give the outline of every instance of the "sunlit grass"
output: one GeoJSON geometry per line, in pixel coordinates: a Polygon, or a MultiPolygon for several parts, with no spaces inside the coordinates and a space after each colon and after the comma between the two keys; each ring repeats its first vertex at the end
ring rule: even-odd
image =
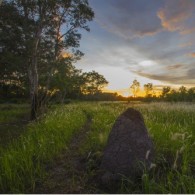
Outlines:
{"type": "Polygon", "coordinates": [[[98,150],[102,151],[104,146],[105,146],[109,133],[115,121],[115,120],[119,115],[125,108],[122,104],[118,104],[98,103],[99,104],[95,104],[91,105],[92,104],[85,105],[85,107],[91,115],[92,116],[92,120],[91,131],[86,142],[84,146],[85,147],[85,151],[91,152],[95,151],[97,152],[98,150]]]}
{"type": "Polygon", "coordinates": [[[156,156],[155,161],[156,166],[151,173],[145,173],[141,180],[136,183],[132,182],[127,178],[123,178],[127,181],[121,183],[121,189],[119,189],[118,193],[194,193],[195,191],[194,177],[195,167],[195,139],[194,135],[195,121],[195,105],[186,103],[182,104],[159,103],[143,104],[131,104],[127,105],[123,104],[114,104],[97,104],[96,106],[90,107],[93,118],[92,131],[85,145],[85,151],[90,152],[91,158],[96,159],[101,157],[103,149],[105,145],[110,131],[115,120],[122,111],[128,107],[133,107],[138,110],[143,114],[145,121],[147,127],[154,143],[156,156]]]}
{"type": "Polygon", "coordinates": [[[171,104],[173,103],[153,103],[151,104],[145,104],[135,105],[134,107],[141,111],[143,115],[150,134],[153,140],[155,147],[156,158],[155,161],[156,167],[152,173],[146,173],[142,180],[142,187],[139,189],[135,189],[142,193],[194,193],[195,191],[194,177],[195,151],[194,143],[195,139],[194,135],[195,119],[195,105],[186,103],[179,104],[179,103],[171,104]]]}
{"type": "Polygon", "coordinates": [[[87,172],[85,177],[89,177],[89,181],[96,174],[109,133],[117,117],[128,107],[133,107],[138,110],[143,114],[146,125],[155,147],[155,159],[154,164],[157,166],[150,172],[145,172],[143,176],[137,181],[132,181],[128,178],[124,178],[119,189],[115,193],[195,193],[195,139],[194,135],[195,127],[195,104],[181,103],[148,103],[150,104],[142,103],[130,104],[122,102],[115,103],[109,102],[102,102],[84,103],[72,104],[55,108],[37,123],[28,125],[27,131],[20,139],[12,144],[6,149],[0,149],[0,189],[4,192],[17,193],[28,192],[32,192],[36,185],[45,175],[45,164],[53,159],[58,154],[67,147],[70,140],[76,130],[79,130],[86,120],[86,115],[90,116],[91,120],[90,130],[88,130],[85,142],[81,145],[79,151],[81,155],[86,157],[87,162],[87,172]]]}

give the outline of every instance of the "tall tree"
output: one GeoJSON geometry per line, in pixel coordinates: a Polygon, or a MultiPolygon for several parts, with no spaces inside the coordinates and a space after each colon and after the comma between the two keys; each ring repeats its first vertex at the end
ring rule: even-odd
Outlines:
{"type": "Polygon", "coordinates": [[[140,83],[135,79],[130,87],[131,92],[132,92],[134,96],[135,98],[140,90],[140,83]]]}
{"type": "Polygon", "coordinates": [[[27,52],[25,48],[24,42],[23,31],[22,25],[23,17],[21,17],[18,10],[10,2],[10,4],[3,2],[1,6],[0,7],[0,48],[1,46],[0,55],[0,65],[1,69],[0,74],[0,80],[2,91],[4,91],[8,90],[9,94],[13,85],[18,86],[22,88],[27,87],[26,83],[27,79],[27,66],[26,68],[25,63],[27,60],[27,52]]]}
{"type": "MultiPolygon", "coordinates": [[[[44,72],[48,77],[46,86],[46,90],[49,86],[50,80],[56,70],[55,71],[55,66],[63,50],[73,54],[75,59],[81,56],[81,52],[80,52],[74,48],[78,48],[81,35],[78,30],[81,28],[90,31],[87,25],[87,22],[93,20],[94,14],[89,6],[87,0],[4,0],[3,4],[12,8],[15,12],[16,18],[20,18],[19,22],[13,17],[13,21],[10,25],[12,29],[18,29],[19,33],[17,34],[22,41],[22,42],[17,49],[22,48],[25,52],[24,62],[21,63],[25,68],[29,78],[29,82],[31,102],[31,119],[36,119],[38,107],[38,99],[39,77],[39,70],[44,64],[44,72]]],[[[4,27],[6,24],[6,15],[1,14],[1,22],[4,27]]],[[[10,49],[11,53],[17,56],[14,49],[10,49]]],[[[7,43],[6,41],[2,47],[6,47],[7,43]]],[[[10,37],[10,43],[14,38],[10,37]]],[[[3,8],[0,11],[1,12],[3,8]]]]}

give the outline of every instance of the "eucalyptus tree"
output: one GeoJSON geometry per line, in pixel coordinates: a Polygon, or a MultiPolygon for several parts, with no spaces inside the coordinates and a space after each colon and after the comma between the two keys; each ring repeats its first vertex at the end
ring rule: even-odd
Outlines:
{"type": "MultiPolygon", "coordinates": [[[[14,11],[16,18],[13,16],[10,26],[11,29],[17,29],[18,31],[16,40],[21,40],[16,49],[9,48],[8,51],[17,57],[19,54],[14,52],[19,49],[24,50],[24,58],[22,62],[20,62],[28,75],[30,92],[31,106],[31,119],[33,120],[37,118],[38,104],[39,77],[46,75],[47,79],[45,79],[46,91],[49,87],[51,78],[56,71],[56,65],[63,51],[69,54],[75,60],[79,59],[82,54],[78,49],[81,36],[79,29],[84,29],[89,31],[87,24],[87,22],[93,20],[94,14],[89,5],[87,0],[4,0],[2,3],[0,13],[5,6],[11,7],[14,11]],[[21,19],[18,22],[17,18],[21,19]]],[[[6,15],[1,14],[1,21],[2,26],[6,26],[6,15]]],[[[6,37],[12,42],[15,38],[11,37],[6,37]]],[[[7,46],[7,42],[4,42],[3,48],[7,46]]]]}

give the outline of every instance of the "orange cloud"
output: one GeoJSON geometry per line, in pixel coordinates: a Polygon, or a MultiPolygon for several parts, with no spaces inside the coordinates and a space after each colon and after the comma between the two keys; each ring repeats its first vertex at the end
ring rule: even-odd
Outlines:
{"type": "Polygon", "coordinates": [[[160,10],[157,14],[160,19],[161,19],[161,23],[164,28],[172,32],[175,31],[179,30],[183,31],[184,30],[181,24],[181,22],[183,22],[188,18],[188,14],[186,13],[181,13],[176,16],[171,18],[167,18],[166,14],[164,10],[160,10]]]}
{"type": "Polygon", "coordinates": [[[195,52],[191,52],[193,53],[188,54],[189,56],[195,58],[195,52]]]}
{"type": "Polygon", "coordinates": [[[192,27],[187,26],[188,20],[192,14],[193,10],[193,5],[194,5],[192,1],[178,0],[177,3],[178,3],[176,7],[175,2],[176,1],[167,1],[167,3],[164,8],[160,9],[157,13],[157,15],[160,19],[161,21],[161,25],[166,29],[172,32],[174,31],[178,31],[182,34],[189,34],[195,31],[195,28],[190,28],[192,27]]]}

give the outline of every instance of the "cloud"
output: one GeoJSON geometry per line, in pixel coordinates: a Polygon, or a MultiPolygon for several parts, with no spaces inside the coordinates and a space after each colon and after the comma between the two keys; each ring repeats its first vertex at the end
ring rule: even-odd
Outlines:
{"type": "Polygon", "coordinates": [[[190,78],[195,80],[195,68],[191,68],[193,69],[189,69],[187,73],[187,76],[190,78]]]}
{"type": "Polygon", "coordinates": [[[172,70],[179,69],[182,67],[184,67],[184,65],[180,64],[174,64],[176,65],[172,65],[166,66],[167,71],[168,70],[172,70]]]}
{"type": "Polygon", "coordinates": [[[157,14],[161,21],[161,23],[164,28],[165,29],[172,32],[177,31],[179,31],[181,35],[182,34],[189,34],[195,32],[194,19],[195,5],[195,1],[193,0],[171,0],[167,0],[163,9],[162,7],[157,13],[157,14]]]}
{"type": "Polygon", "coordinates": [[[132,72],[140,76],[154,80],[162,81],[171,84],[178,84],[182,85],[183,84],[190,85],[194,85],[195,83],[195,69],[191,66],[193,65],[176,64],[175,65],[171,65],[163,67],[156,67],[156,70],[150,71],[152,70],[145,69],[139,70],[141,69],[130,69],[131,71],[132,72]]]}
{"type": "Polygon", "coordinates": [[[149,35],[153,35],[161,31],[162,29],[161,23],[160,19],[156,16],[156,10],[159,5],[162,1],[150,0],[150,3],[148,3],[148,0],[134,0],[136,1],[123,0],[117,1],[119,0],[99,0],[98,2],[102,4],[104,4],[104,6],[96,6],[96,19],[101,26],[110,32],[114,33],[122,37],[127,39],[136,37],[141,36],[149,35]]]}
{"type": "Polygon", "coordinates": [[[184,48],[188,47],[192,47],[193,43],[194,45],[195,43],[194,43],[191,41],[187,42],[186,42],[178,44],[179,47],[184,48]]]}
{"type": "Polygon", "coordinates": [[[191,52],[193,53],[189,53],[188,56],[195,58],[195,52],[191,52]]]}
{"type": "Polygon", "coordinates": [[[141,71],[132,71],[135,73],[139,75],[140,76],[148,78],[154,80],[156,80],[168,82],[178,84],[179,79],[180,80],[183,80],[187,77],[185,76],[181,76],[183,77],[179,76],[170,75],[160,74],[154,74],[141,71]]]}
{"type": "Polygon", "coordinates": [[[194,45],[195,47],[194,36],[193,31],[195,24],[195,0],[122,0],[97,0],[99,1],[89,0],[96,14],[96,18],[91,29],[91,33],[85,36],[84,41],[80,44],[86,48],[81,50],[86,54],[79,63],[82,67],[98,69],[102,68],[102,75],[105,71],[105,76],[115,83],[120,68],[121,72],[120,76],[124,81],[128,77],[131,79],[135,78],[142,79],[144,83],[148,82],[161,83],[160,81],[171,84],[195,84],[194,72],[195,58],[194,45]],[[156,80],[151,82],[149,79],[156,80]],[[111,69],[115,70],[114,74],[111,69]]]}

